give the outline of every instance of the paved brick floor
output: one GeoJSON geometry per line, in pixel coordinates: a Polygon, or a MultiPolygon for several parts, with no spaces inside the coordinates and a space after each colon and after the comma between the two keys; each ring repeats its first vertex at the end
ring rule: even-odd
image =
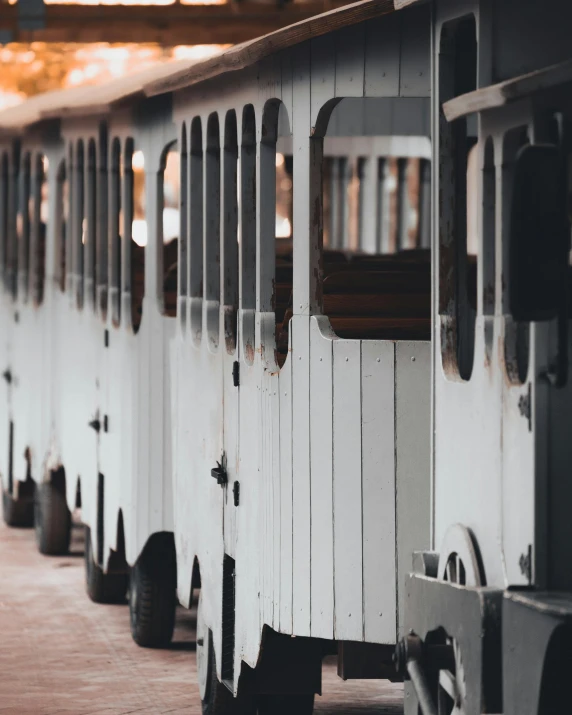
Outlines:
{"type": "MultiPolygon", "coordinates": [[[[75,528],[71,556],[63,558],[42,557],[37,551],[32,530],[7,529],[2,522],[0,529],[0,715],[52,715],[67,713],[75,715],[170,714],[200,715],[201,709],[195,684],[194,613],[180,609],[172,648],[163,651],[138,648],[130,638],[127,606],[104,606],[91,603],[84,592],[84,584],[81,531],[75,528]]],[[[321,715],[399,715],[402,711],[400,686],[376,681],[356,681],[344,683],[336,677],[333,665],[326,665],[324,673],[324,696],[317,699],[315,711],[321,715]]]]}

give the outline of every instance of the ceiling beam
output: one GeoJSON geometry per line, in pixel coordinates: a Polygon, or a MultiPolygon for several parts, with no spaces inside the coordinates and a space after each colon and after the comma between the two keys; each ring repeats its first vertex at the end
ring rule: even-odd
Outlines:
{"type": "Polygon", "coordinates": [[[158,43],[167,46],[205,44],[237,44],[263,35],[315,15],[347,4],[347,0],[310,0],[306,2],[290,2],[281,6],[249,1],[212,5],[190,5],[176,4],[164,6],[120,5],[45,5],[43,27],[26,27],[25,15],[18,4],[8,5],[0,1],[0,38],[4,41],[28,43],[35,41],[58,42],[158,43]]]}

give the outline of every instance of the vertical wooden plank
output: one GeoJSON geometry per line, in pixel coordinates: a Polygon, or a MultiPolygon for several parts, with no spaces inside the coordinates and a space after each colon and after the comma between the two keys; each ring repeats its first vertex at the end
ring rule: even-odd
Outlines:
{"type": "Polygon", "coordinates": [[[394,643],[396,638],[395,537],[395,505],[394,382],[395,352],[394,343],[389,341],[363,341],[362,346],[362,371],[361,382],[362,404],[363,570],[364,606],[364,635],[367,642],[394,643]]]}
{"type": "Polygon", "coordinates": [[[279,619],[281,632],[292,633],[292,542],[293,538],[292,517],[293,486],[292,479],[292,359],[288,357],[280,373],[279,381],[280,389],[280,537],[280,603],[279,607],[280,615],[279,619]]]}
{"type": "Polygon", "coordinates": [[[333,459],[334,481],[334,562],[335,584],[335,638],[341,640],[363,640],[362,539],[362,466],[361,443],[361,349],[359,341],[336,340],[333,345],[333,459]]]}
{"type": "Polygon", "coordinates": [[[335,46],[333,34],[328,34],[311,40],[311,119],[312,127],[316,126],[318,116],[324,104],[335,96],[335,46]]]}
{"type": "Polygon", "coordinates": [[[334,639],[334,586],[333,553],[333,431],[332,346],[334,337],[326,317],[311,317],[310,328],[310,418],[311,440],[311,557],[312,569],[311,594],[311,636],[316,637],[334,639]]]}
{"type": "Polygon", "coordinates": [[[431,511],[428,507],[431,502],[430,473],[431,449],[431,344],[427,342],[407,342],[396,342],[395,420],[396,448],[396,498],[398,622],[399,634],[403,635],[403,618],[404,600],[402,589],[406,573],[412,569],[412,552],[430,548],[431,511]]]}
{"type": "Polygon", "coordinates": [[[292,359],[293,403],[292,407],[293,421],[292,463],[293,469],[293,633],[297,635],[310,636],[311,522],[310,465],[310,439],[309,404],[308,397],[310,390],[309,318],[305,316],[294,316],[289,324],[292,335],[292,359]]]}
{"type": "Polygon", "coordinates": [[[365,40],[365,22],[342,29],[335,33],[336,51],[336,97],[363,97],[364,93],[365,40]]]}
{"type": "Polygon", "coordinates": [[[362,158],[360,166],[361,170],[360,191],[360,249],[368,253],[376,253],[377,248],[376,244],[377,232],[377,189],[378,185],[377,166],[378,162],[376,156],[369,156],[362,158]]]}
{"type": "Polygon", "coordinates": [[[290,51],[285,51],[280,54],[282,67],[282,79],[281,90],[282,100],[287,112],[290,124],[290,131],[293,132],[293,89],[292,66],[292,60],[290,51]]]}
{"type": "Polygon", "coordinates": [[[369,22],[366,26],[365,51],[365,95],[370,97],[381,96],[398,96],[399,90],[401,19],[398,14],[394,13],[369,22]]]}
{"type": "Polygon", "coordinates": [[[401,62],[399,95],[405,97],[431,97],[431,51],[430,44],[431,22],[431,10],[429,5],[422,7],[417,8],[412,12],[408,12],[402,19],[401,62]]]}

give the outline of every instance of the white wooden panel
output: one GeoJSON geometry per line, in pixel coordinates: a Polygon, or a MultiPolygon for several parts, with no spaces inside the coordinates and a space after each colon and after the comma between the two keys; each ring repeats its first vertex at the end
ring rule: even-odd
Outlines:
{"type": "Polygon", "coordinates": [[[294,316],[289,324],[292,335],[292,359],[293,423],[292,427],[293,501],[293,632],[297,635],[310,636],[311,523],[310,500],[310,430],[308,397],[310,390],[310,381],[309,318],[302,316],[294,316]]]}
{"type": "Polygon", "coordinates": [[[364,637],[367,642],[394,643],[396,638],[396,599],[395,576],[396,559],[395,544],[396,531],[395,518],[395,465],[394,382],[395,352],[394,343],[389,341],[362,341],[362,373],[361,378],[362,416],[363,562],[364,613],[364,637]]]}
{"type": "Polygon", "coordinates": [[[364,93],[365,31],[365,23],[347,27],[337,32],[335,37],[336,47],[336,65],[335,69],[336,85],[336,96],[341,97],[347,96],[362,97],[364,93]]]}
{"type": "Polygon", "coordinates": [[[403,16],[402,21],[400,90],[400,96],[419,97],[431,97],[431,55],[430,42],[431,32],[431,8],[427,5],[403,16]]]}
{"type": "Polygon", "coordinates": [[[313,637],[332,639],[334,628],[333,507],[333,400],[332,369],[333,365],[332,336],[327,317],[311,317],[310,330],[310,414],[311,444],[311,554],[312,571],[311,592],[312,603],[311,622],[311,633],[313,637]]]}
{"type": "Polygon", "coordinates": [[[292,478],[292,361],[289,355],[280,373],[280,489],[280,632],[292,633],[292,541],[293,537],[292,522],[292,495],[293,491],[292,478]]]}
{"type": "Polygon", "coordinates": [[[333,414],[334,521],[335,620],[336,638],[342,640],[363,640],[362,555],[362,507],[361,436],[361,353],[359,341],[336,340],[333,345],[333,414]]]}
{"type": "Polygon", "coordinates": [[[366,23],[365,76],[365,96],[397,96],[399,91],[400,49],[401,19],[398,14],[393,14],[366,23]]]}
{"type": "Polygon", "coordinates": [[[404,622],[403,617],[404,600],[402,588],[406,574],[412,569],[412,552],[430,548],[431,504],[430,474],[431,438],[431,344],[427,342],[404,342],[396,342],[396,411],[396,504],[397,538],[397,568],[398,622],[399,634],[403,635],[404,622]]]}
{"type": "Polygon", "coordinates": [[[311,41],[311,118],[312,126],[315,126],[320,111],[324,104],[335,96],[335,47],[334,38],[331,34],[316,38],[311,41]]]}

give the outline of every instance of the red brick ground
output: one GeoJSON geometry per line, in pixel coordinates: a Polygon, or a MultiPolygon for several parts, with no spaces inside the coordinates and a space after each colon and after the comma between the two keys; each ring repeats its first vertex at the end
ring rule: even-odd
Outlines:
{"type": "MultiPolygon", "coordinates": [[[[173,647],[164,651],[141,649],[134,644],[130,636],[127,606],[100,606],[90,602],[84,591],[84,583],[81,532],[74,530],[73,555],[63,558],[42,557],[37,551],[32,530],[9,529],[0,525],[0,715],[52,715],[67,713],[75,715],[144,715],[177,714],[200,715],[201,709],[195,682],[194,613],[180,609],[173,647]]],[[[399,715],[402,711],[402,690],[400,686],[378,681],[344,682],[338,679],[331,664],[324,668],[324,696],[316,700],[316,713],[323,715],[399,715]]]]}

